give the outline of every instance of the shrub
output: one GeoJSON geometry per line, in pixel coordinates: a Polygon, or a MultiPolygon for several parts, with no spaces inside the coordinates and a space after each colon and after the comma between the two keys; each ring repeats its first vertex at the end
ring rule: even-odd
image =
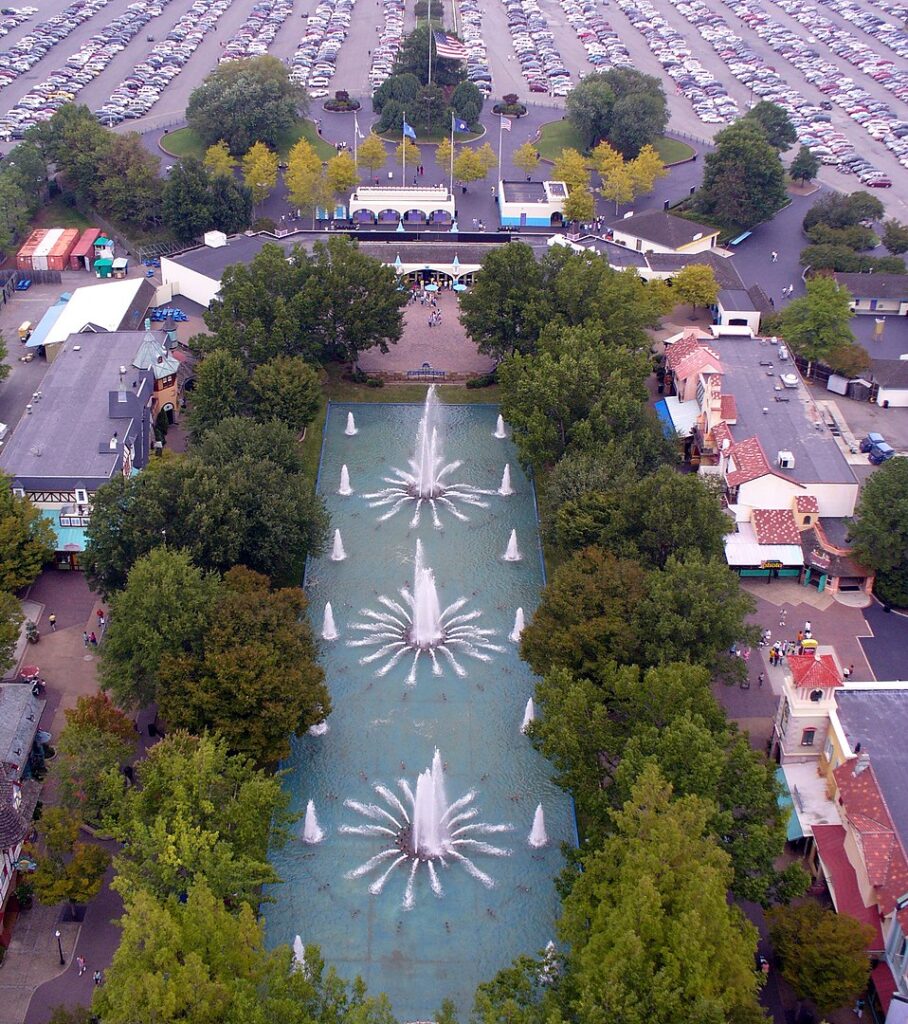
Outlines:
{"type": "Polygon", "coordinates": [[[369,376],[366,380],[366,385],[371,388],[380,388],[384,387],[384,380],[379,377],[369,376]]]}
{"type": "Polygon", "coordinates": [[[495,373],[493,372],[468,379],[465,386],[469,389],[479,389],[489,387],[495,384],[497,379],[495,373]]]}

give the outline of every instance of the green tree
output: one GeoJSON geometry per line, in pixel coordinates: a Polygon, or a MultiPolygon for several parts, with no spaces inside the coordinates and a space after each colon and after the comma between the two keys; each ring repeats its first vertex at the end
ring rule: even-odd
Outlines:
{"type": "Polygon", "coordinates": [[[776,150],[787,151],[797,140],[797,132],[786,111],[777,104],[767,100],[761,100],[752,107],[743,117],[754,121],[761,126],[769,142],[776,150]]]}
{"type": "Polygon", "coordinates": [[[566,108],[571,123],[580,134],[587,149],[591,149],[600,141],[608,137],[612,122],[612,112],[616,97],[613,89],[607,80],[604,73],[596,72],[585,76],[575,87],[567,97],[566,108]]]}
{"type": "Polygon", "coordinates": [[[256,368],[250,379],[250,387],[256,401],[256,417],[261,420],[279,419],[295,432],[300,433],[314,418],[321,404],[321,382],[319,372],[299,356],[278,356],[256,368]]]}
{"type": "Polygon", "coordinates": [[[252,222],[253,210],[252,190],[234,178],[215,174],[210,183],[210,198],[213,227],[228,234],[233,234],[247,229],[252,222]]]}
{"type": "Polygon", "coordinates": [[[246,754],[259,763],[273,764],[290,753],[289,735],[299,736],[330,713],[330,699],[308,621],[303,615],[308,603],[299,586],[271,591],[266,578],[239,565],[226,573],[211,623],[205,637],[202,657],[191,654],[165,658],[161,667],[160,707],[162,715],[173,726],[194,731],[214,729],[224,738],[230,751],[246,754]]]}
{"type": "MultiPolygon", "coordinates": [[[[420,87],[412,112],[411,122],[415,122],[424,127],[427,133],[446,130],[450,130],[450,108],[447,104],[445,92],[435,83],[420,87]]],[[[460,83],[465,86],[473,83],[460,83]]]]}
{"type": "Polygon", "coordinates": [[[114,134],[101,164],[96,167],[96,180],[93,192],[93,201],[110,217],[145,228],[160,223],[163,187],[160,171],[160,159],[145,148],[138,133],[131,132],[124,135],[114,134]]]}
{"type": "Polygon", "coordinates": [[[884,245],[891,254],[899,255],[908,252],[908,226],[893,218],[892,218],[884,222],[884,231],[882,240],[884,245]]]}
{"type": "Polygon", "coordinates": [[[888,461],[870,476],[864,487],[856,511],[856,518],[850,524],[849,530],[857,558],[865,565],[877,572],[876,591],[884,601],[897,605],[908,605],[908,502],[908,460],[897,458],[888,461]]]}
{"type": "MultiPolygon", "coordinates": [[[[612,122],[609,134],[609,141],[629,159],[634,158],[644,147],[652,145],[663,133],[668,121],[666,101],[660,85],[657,90],[639,94],[629,94],[618,99],[612,110],[612,122]]],[[[640,76],[652,80],[652,76],[640,76]]]]}
{"type": "Polygon", "coordinates": [[[121,766],[129,760],[135,749],[136,733],[133,721],[115,706],[105,694],[98,694],[79,697],[75,708],[66,710],[66,724],[57,742],[58,760],[55,768],[62,805],[93,825],[102,825],[111,802],[122,788],[121,766]]]}
{"type": "Polygon", "coordinates": [[[715,136],[715,149],[706,155],[704,177],[697,199],[698,207],[725,225],[750,228],[771,218],[787,201],[784,179],[784,169],[777,150],[769,143],[761,126],[750,119],[742,118],[720,132],[715,136]]]}
{"type": "Polygon", "coordinates": [[[191,94],[186,109],[187,122],[207,146],[223,140],[234,156],[247,152],[256,141],[276,149],[282,135],[292,127],[300,116],[305,116],[310,102],[304,90],[290,81],[287,68],[278,58],[268,55],[220,63],[191,94]]]}
{"type": "Polygon", "coordinates": [[[6,670],[16,664],[16,648],[19,638],[21,625],[24,618],[19,600],[14,595],[4,591],[0,591],[0,670],[6,670]]]}
{"type": "Polygon", "coordinates": [[[692,1024],[760,1019],[754,962],[757,934],[737,907],[728,905],[726,893],[732,877],[728,857],[707,834],[712,803],[690,796],[672,800],[672,790],[657,770],[649,767],[641,775],[623,809],[615,814],[615,834],[587,857],[566,901],[559,930],[563,940],[569,944],[567,997],[572,1013],[635,1024],[692,1024]]]}
{"type": "Polygon", "coordinates": [[[80,825],[78,817],[62,807],[47,808],[41,820],[41,831],[44,854],[39,859],[38,868],[30,878],[37,900],[48,906],[67,901],[72,906],[89,902],[100,891],[105,873],[110,863],[110,855],[100,846],[78,841],[80,825]]]}
{"type": "Polygon", "coordinates": [[[428,83],[429,61],[429,49],[431,45],[432,75],[433,82],[441,87],[457,86],[467,78],[464,62],[438,56],[434,36],[430,41],[430,27],[424,23],[404,38],[393,68],[394,75],[414,75],[422,86],[428,83]]]}
{"type": "Polygon", "coordinates": [[[679,300],[690,304],[693,317],[697,306],[709,307],[716,302],[719,289],[713,268],[707,264],[686,264],[672,279],[672,287],[679,300]]]}
{"type": "Polygon", "coordinates": [[[474,82],[466,81],[458,85],[451,96],[451,107],[455,115],[470,125],[478,122],[484,105],[484,96],[474,82]]]}
{"type": "Polygon", "coordinates": [[[412,105],[418,93],[420,86],[420,81],[415,74],[407,73],[390,75],[374,92],[372,98],[373,108],[376,113],[382,113],[385,106],[388,102],[392,101],[402,108],[412,105]]]}
{"type": "Polygon", "coordinates": [[[261,203],[269,196],[276,186],[278,173],[278,156],[268,146],[261,142],[255,142],[243,156],[241,160],[244,182],[251,191],[254,203],[261,203]]]}
{"type": "Polygon", "coordinates": [[[348,985],[331,970],[326,970],[316,947],[305,948],[306,971],[294,970],[291,951],[286,945],[266,952],[262,926],[251,907],[244,903],[235,913],[202,881],[190,888],[184,903],[173,900],[162,902],[149,893],[139,893],[126,905],[121,941],[102,987],[96,990],[93,1010],[108,1024],[267,1024],[277,1020],[290,1024],[394,1024],[394,1016],[386,997],[368,998],[359,979],[348,985]]]}
{"type": "Polygon", "coordinates": [[[229,754],[225,741],[216,735],[194,736],[178,729],[150,748],[146,757],[135,765],[136,784],[122,793],[113,816],[115,834],[123,843],[115,862],[117,875],[114,886],[127,902],[146,892],[159,902],[179,896],[194,884],[203,881],[218,898],[235,903],[238,899],[254,907],[258,906],[261,885],[278,881],[267,855],[269,845],[280,847],[289,836],[288,794],[282,789],[279,777],[256,769],[245,757],[229,754]]]}
{"type": "Polygon", "coordinates": [[[500,359],[513,351],[527,352],[535,345],[538,331],[533,314],[533,307],[542,297],[542,272],[531,247],[523,243],[512,243],[491,250],[482,260],[482,273],[477,275],[474,287],[461,296],[461,321],[480,351],[500,359]]]}
{"type": "Polygon", "coordinates": [[[164,655],[199,650],[212,613],[218,590],[218,580],[193,565],[187,552],[169,547],[157,547],[136,560],[129,571],[125,587],[110,597],[111,619],[101,649],[100,681],[122,705],[128,707],[143,707],[156,700],[161,662],[164,655]]]}
{"type": "Polygon", "coordinates": [[[29,585],[37,578],[45,564],[52,560],[56,546],[56,538],[51,524],[27,498],[13,494],[11,478],[0,473],[0,591],[17,591],[29,585]]]}
{"type": "Polygon", "coordinates": [[[818,276],[807,281],[805,295],[789,303],[781,314],[781,332],[791,349],[810,361],[822,361],[835,349],[854,343],[854,336],[849,325],[852,315],[850,304],[851,295],[847,288],[840,286],[830,277],[818,276]]]}
{"type": "Polygon", "coordinates": [[[78,199],[94,203],[98,198],[98,187],[100,180],[98,169],[108,157],[114,138],[113,133],[101,126],[86,105],[64,104],[49,120],[35,129],[35,137],[47,160],[56,166],[65,188],[75,194],[78,199]]]}
{"type": "Polygon", "coordinates": [[[879,239],[872,229],[860,224],[852,225],[842,228],[835,228],[823,223],[819,223],[812,226],[807,232],[808,237],[815,245],[822,245],[845,246],[856,251],[872,250],[879,245],[879,239]]]}
{"type": "Polygon", "coordinates": [[[371,175],[384,166],[387,160],[387,153],[384,142],[374,133],[370,133],[358,147],[357,156],[359,164],[367,169],[371,175]]]}
{"type": "Polygon", "coordinates": [[[233,177],[237,162],[231,154],[228,145],[222,138],[206,149],[203,159],[203,164],[212,176],[224,176],[233,177]]]}
{"type": "Polygon", "coordinates": [[[248,374],[241,360],[230,352],[214,350],[198,363],[195,372],[195,384],[193,389],[189,415],[190,433],[197,443],[207,432],[225,419],[242,414],[248,405],[248,374]]]}
{"type": "Polygon", "coordinates": [[[192,158],[186,158],[173,167],[164,186],[162,215],[165,226],[180,240],[189,241],[198,238],[213,226],[209,175],[201,162],[192,158]]]}
{"type": "Polygon", "coordinates": [[[525,173],[529,177],[537,169],[539,162],[538,152],[533,144],[529,141],[524,143],[516,149],[512,156],[512,161],[516,167],[525,173]]]}
{"type": "Polygon", "coordinates": [[[810,900],[796,906],[774,908],[767,913],[771,941],[781,964],[782,975],[801,998],[810,1000],[821,1014],[827,1014],[849,1003],[864,991],[870,974],[870,959],[867,951],[874,938],[874,929],[850,916],[821,906],[810,900]]]}
{"type": "Polygon", "coordinates": [[[594,544],[604,547],[619,557],[634,558],[646,567],[663,568],[670,556],[684,557],[688,552],[697,551],[707,558],[720,558],[724,551],[724,537],[729,531],[729,524],[715,491],[701,476],[679,474],[673,467],[663,466],[649,475],[622,481],[621,485],[602,491],[589,491],[561,505],[556,514],[555,538],[563,548],[575,549],[594,544]]]}
{"type": "Polygon", "coordinates": [[[881,220],[884,214],[882,202],[875,196],[864,190],[859,190],[847,195],[836,193],[828,193],[815,202],[804,218],[803,227],[806,233],[816,224],[823,223],[835,228],[844,228],[866,222],[881,220]]]}
{"type": "Polygon", "coordinates": [[[789,168],[789,174],[792,179],[803,184],[814,179],[820,168],[820,161],[808,147],[801,145],[789,168]]]}
{"type": "Polygon", "coordinates": [[[25,189],[7,173],[0,173],[0,250],[9,251],[22,236],[36,207],[37,200],[29,196],[25,189]]]}

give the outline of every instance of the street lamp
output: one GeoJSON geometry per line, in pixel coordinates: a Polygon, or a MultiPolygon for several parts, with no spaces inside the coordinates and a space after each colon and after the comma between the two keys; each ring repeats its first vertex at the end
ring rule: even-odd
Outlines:
{"type": "Polygon", "coordinates": [[[61,937],[61,933],[59,929],[56,929],[54,933],[57,942],[60,961],[60,965],[65,965],[66,962],[63,953],[61,937]]]}

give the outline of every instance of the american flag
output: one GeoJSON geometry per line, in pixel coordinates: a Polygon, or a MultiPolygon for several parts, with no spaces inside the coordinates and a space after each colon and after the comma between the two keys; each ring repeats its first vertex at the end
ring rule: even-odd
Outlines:
{"type": "Polygon", "coordinates": [[[434,36],[436,47],[437,57],[463,61],[467,56],[467,52],[463,43],[455,37],[447,34],[442,31],[435,31],[434,36]]]}
{"type": "Polygon", "coordinates": [[[501,130],[510,132],[512,127],[511,119],[502,115],[500,117],[501,130]]]}

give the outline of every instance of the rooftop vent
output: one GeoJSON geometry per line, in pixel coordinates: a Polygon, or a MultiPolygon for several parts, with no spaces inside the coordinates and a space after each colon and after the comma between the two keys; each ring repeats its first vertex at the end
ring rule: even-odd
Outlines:
{"type": "Polygon", "coordinates": [[[777,460],[779,468],[784,469],[793,469],[795,466],[795,455],[790,451],[786,450],[782,450],[778,452],[777,460]]]}

